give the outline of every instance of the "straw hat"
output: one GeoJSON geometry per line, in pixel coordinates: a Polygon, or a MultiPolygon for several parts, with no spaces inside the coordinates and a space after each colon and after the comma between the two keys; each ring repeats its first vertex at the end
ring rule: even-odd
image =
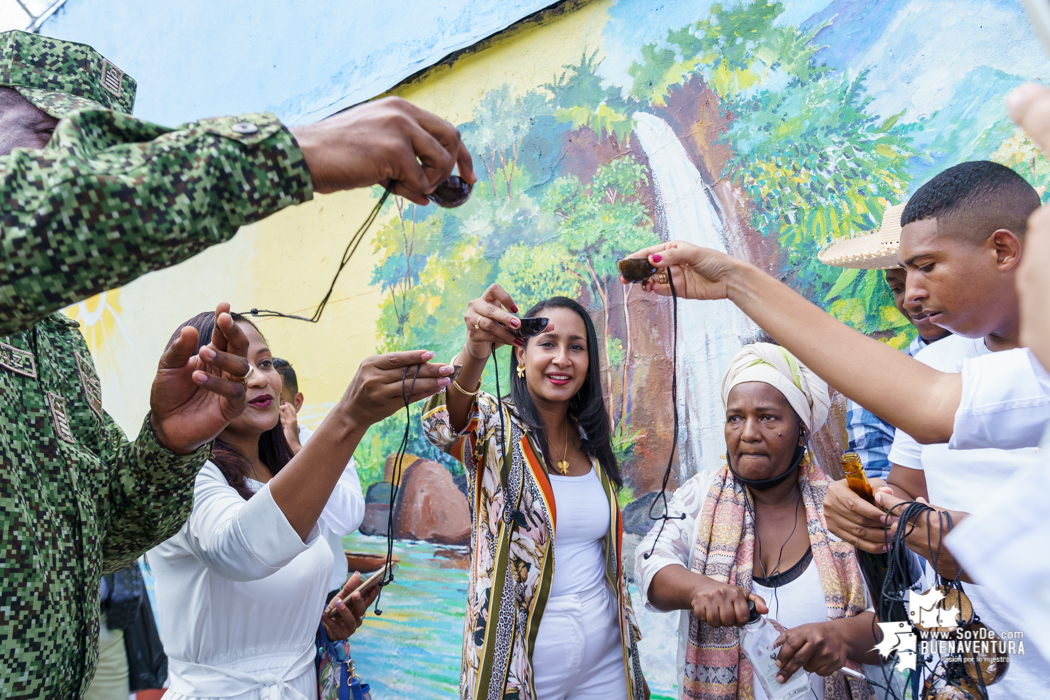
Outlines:
{"type": "Polygon", "coordinates": [[[881,227],[876,231],[838,239],[818,253],[818,259],[824,264],[845,268],[872,269],[887,269],[899,267],[898,252],[901,230],[900,220],[907,203],[903,203],[886,209],[883,215],[881,227]]]}

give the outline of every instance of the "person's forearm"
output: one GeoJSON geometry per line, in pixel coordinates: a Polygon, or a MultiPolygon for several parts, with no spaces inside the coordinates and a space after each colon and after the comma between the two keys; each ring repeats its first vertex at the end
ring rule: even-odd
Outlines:
{"type": "Polygon", "coordinates": [[[317,522],[353,453],[367,431],[367,426],[359,426],[346,411],[337,407],[324,421],[311,438],[293,458],[269,483],[270,493],[291,525],[304,541],[317,522]]]}
{"type": "Polygon", "coordinates": [[[692,610],[692,598],[699,581],[706,577],[691,571],[680,565],[669,565],[661,569],[654,575],[649,587],[648,598],[653,606],[663,611],[684,610],[692,610]]]}
{"type": "Polygon", "coordinates": [[[943,513],[951,514],[953,528],[970,515],[965,512],[943,510],[939,520],[936,512],[930,514],[929,526],[928,530],[926,515],[921,515],[917,524],[906,539],[907,547],[928,561],[933,566],[935,562],[938,575],[945,579],[953,580],[960,575],[964,582],[972,583],[971,579],[954,557],[947,546],[943,545],[942,539],[948,535],[947,519],[943,513]],[[943,522],[944,528],[940,528],[943,522]]]}
{"type": "Polygon", "coordinates": [[[0,337],[26,330],[50,313],[98,293],[127,284],[147,272],[171,266],[231,237],[240,227],[312,196],[311,176],[295,140],[273,115],[256,114],[209,119],[170,130],[117,113],[89,112],[62,119],[49,147],[41,151],[21,150],[0,159],[0,181],[6,201],[19,202],[0,232],[3,250],[19,250],[18,254],[0,254],[0,337]],[[234,132],[232,126],[239,123],[252,125],[254,133],[234,132]],[[101,201],[109,204],[104,216],[84,214],[98,210],[101,201]]]}
{"type": "MultiPolygon", "coordinates": [[[[446,391],[447,399],[447,407],[450,422],[454,430],[459,431],[463,430],[466,426],[475,397],[467,394],[450,384],[446,391]]],[[[462,365],[462,370],[456,380],[456,384],[466,391],[475,392],[479,387],[479,383],[488,358],[478,360],[466,348],[460,351],[455,363],[462,365]]]]}
{"type": "Polygon", "coordinates": [[[874,664],[879,663],[879,653],[873,649],[877,641],[873,636],[872,629],[873,612],[866,611],[855,616],[833,620],[826,623],[841,636],[848,649],[848,658],[853,661],[865,664],[874,664]]]}
{"type": "Polygon", "coordinates": [[[960,375],[939,372],[877,341],[849,328],[761,270],[743,261],[736,261],[726,283],[729,299],[804,364],[845,395],[922,443],[946,442],[950,439],[961,395],[960,375]]]}

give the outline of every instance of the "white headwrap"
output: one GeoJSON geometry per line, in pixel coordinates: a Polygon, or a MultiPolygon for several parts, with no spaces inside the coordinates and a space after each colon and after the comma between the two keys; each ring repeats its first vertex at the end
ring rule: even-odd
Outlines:
{"type": "Polygon", "coordinates": [[[747,382],[762,382],[777,388],[785,397],[811,433],[815,432],[823,426],[827,418],[831,402],[827,384],[784,348],[770,343],[755,343],[744,346],[733,360],[723,380],[721,391],[723,407],[727,406],[729,393],[736,385],[747,382]]]}

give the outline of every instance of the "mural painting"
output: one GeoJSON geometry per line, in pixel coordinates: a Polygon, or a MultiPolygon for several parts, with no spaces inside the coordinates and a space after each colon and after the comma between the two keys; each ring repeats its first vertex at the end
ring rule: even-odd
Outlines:
{"type": "MultiPolygon", "coordinates": [[[[671,356],[674,334],[670,303],[619,283],[615,261],[648,244],[675,238],[730,252],[763,267],[852,327],[902,349],[914,331],[896,310],[879,272],[835,269],[817,262],[817,251],[835,239],[878,228],[884,208],[901,202],[931,175],[964,159],[992,159],[1014,168],[1039,188],[1050,183],[1050,165],[1006,117],[1002,97],[1014,86],[1048,71],[1021,10],[1011,3],[923,0],[685,3],[655,9],[645,0],[567,4],[394,90],[412,100],[450,90],[464,118],[457,120],[481,178],[466,206],[446,211],[391,198],[374,229],[366,274],[340,284],[350,307],[373,305],[361,318],[375,318],[373,353],[426,347],[446,361],[463,347],[465,305],[495,282],[508,290],[522,310],[553,294],[575,297],[589,310],[598,329],[611,428],[627,482],[619,497],[633,542],[649,525],[645,512],[661,481],[672,441],[671,356]],[[515,66],[545,48],[545,35],[573,44],[555,51],[568,57],[543,80],[524,81],[515,66]],[[506,79],[455,82],[471,62],[495,55],[507,67],[506,79]],[[940,38],[915,55],[935,31],[940,38]]],[[[352,641],[357,665],[378,698],[449,697],[458,680],[467,551],[440,531],[427,542],[400,541],[401,572],[383,597],[384,615],[372,618],[352,641]]],[[[670,488],[700,470],[719,467],[725,450],[718,388],[727,362],[758,330],[728,303],[680,304],[677,334],[680,413],[684,428],[670,488]]],[[[372,429],[355,456],[372,512],[362,532],[346,540],[347,548],[381,552],[392,460],[406,425],[403,412],[372,429]]],[[[643,663],[654,697],[675,697],[674,618],[641,610],[643,663]]],[[[458,463],[432,448],[422,436],[414,410],[405,471],[440,465],[461,489],[465,478],[458,463]]],[[[829,471],[844,442],[842,409],[818,439],[818,452],[829,471]]],[[[266,323],[272,346],[295,362],[305,331],[266,323]]],[[[316,423],[344,384],[306,394],[316,423]]],[[[345,228],[364,218],[379,194],[345,209],[345,228]]],[[[331,258],[305,281],[319,288],[331,258]]],[[[462,500],[425,502],[434,515],[462,500]]],[[[496,384],[491,361],[482,384],[491,392],[496,384]]],[[[297,291],[295,305],[270,306],[296,310],[311,303],[297,291]]],[[[505,377],[511,366],[506,348],[497,357],[505,377]]],[[[286,228],[302,215],[292,212],[280,220],[286,228]]],[[[131,350],[94,347],[97,355],[131,350]]]]}

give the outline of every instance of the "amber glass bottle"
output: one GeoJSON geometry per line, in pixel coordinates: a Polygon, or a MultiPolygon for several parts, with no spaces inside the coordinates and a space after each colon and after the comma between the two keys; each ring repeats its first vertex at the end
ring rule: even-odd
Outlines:
{"type": "MultiPolygon", "coordinates": [[[[908,620],[907,613],[902,602],[883,598],[883,588],[887,575],[890,558],[890,553],[873,554],[857,549],[856,552],[863,575],[880,622],[903,622],[908,620]]],[[[841,465],[850,489],[869,503],[876,504],[873,491],[867,479],[859,456],[853,452],[847,452],[841,456],[841,465]]]]}

